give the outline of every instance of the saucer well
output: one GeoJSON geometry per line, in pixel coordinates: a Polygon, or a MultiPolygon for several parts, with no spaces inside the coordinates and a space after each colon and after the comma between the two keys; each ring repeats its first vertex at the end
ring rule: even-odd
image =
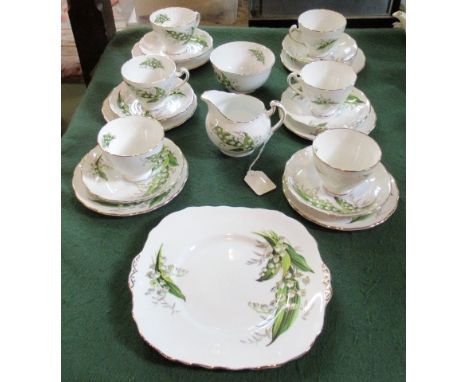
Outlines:
{"type": "Polygon", "coordinates": [[[111,203],[98,199],[89,192],[82,180],[82,162],[75,167],[72,184],[75,194],[78,200],[87,208],[100,214],[120,217],[137,215],[147,213],[157,209],[167,204],[175,198],[182,190],[188,178],[188,164],[184,157],[183,164],[183,169],[181,175],[174,186],[162,194],[152,199],[142,202],[127,204],[117,204],[111,203]]]}
{"type": "Polygon", "coordinates": [[[206,32],[197,28],[193,36],[186,45],[187,49],[182,54],[172,55],[166,54],[163,50],[163,46],[161,42],[154,31],[146,33],[139,42],[135,44],[132,50],[132,56],[134,57],[147,54],[159,54],[166,55],[175,61],[177,68],[184,67],[190,70],[198,67],[204,64],[209,60],[209,56],[213,48],[213,38],[206,32]]]}
{"type": "Polygon", "coordinates": [[[328,193],[323,187],[321,178],[313,163],[313,154],[312,147],[310,146],[296,152],[286,163],[284,174],[284,185],[287,189],[289,194],[293,195],[298,205],[307,209],[312,209],[323,214],[338,217],[354,217],[368,215],[380,208],[386,201],[390,195],[391,189],[390,177],[383,164],[378,164],[366,181],[357,186],[349,193],[340,197],[334,196],[328,193]]]}
{"type": "Polygon", "coordinates": [[[107,160],[98,145],[86,155],[81,162],[82,172],[82,179],[89,192],[102,200],[112,203],[133,203],[153,199],[169,190],[176,183],[182,173],[184,157],[180,149],[170,140],[165,138],[163,142],[163,148],[161,152],[155,155],[150,159],[154,164],[153,172],[149,178],[143,181],[135,182],[129,181],[123,177],[121,173],[112,167],[111,163],[107,160]]]}
{"type": "Polygon", "coordinates": [[[310,55],[306,46],[296,41],[288,34],[285,37],[282,42],[282,48],[289,56],[294,58],[297,61],[303,64],[318,60],[331,60],[346,63],[350,63],[357,53],[358,49],[356,41],[345,32],[339,39],[327,55],[322,57],[317,57],[310,55]]]}
{"type": "MultiPolygon", "coordinates": [[[[109,103],[112,111],[120,117],[133,115],[150,117],[161,122],[185,111],[189,108],[193,100],[194,95],[194,91],[188,83],[183,84],[180,88],[170,93],[162,103],[162,105],[155,110],[149,111],[144,110],[140,102],[125,83],[126,82],[121,82],[117,87],[112,90],[109,97],[109,103]]],[[[180,79],[176,79],[176,84],[183,82],[180,79]]]]}
{"type": "Polygon", "coordinates": [[[342,231],[354,231],[370,229],[384,223],[395,211],[398,205],[399,195],[399,191],[394,178],[390,176],[391,190],[390,195],[386,202],[380,208],[369,214],[356,217],[337,217],[324,214],[317,211],[311,208],[307,208],[300,204],[293,194],[289,190],[286,184],[286,180],[283,176],[283,191],[288,202],[295,211],[306,219],[316,224],[326,228],[342,231]]]}
{"type": "MultiPolygon", "coordinates": [[[[320,132],[323,130],[318,129],[314,126],[309,127],[309,126],[302,123],[294,120],[290,115],[286,115],[283,123],[288,130],[301,137],[312,141],[316,138],[315,132],[320,132]]],[[[377,118],[374,110],[371,106],[371,110],[369,115],[360,125],[353,128],[354,130],[362,132],[368,135],[375,127],[377,118]]]]}
{"type": "MultiPolygon", "coordinates": [[[[289,87],[282,93],[281,102],[286,110],[288,116],[294,120],[304,125],[309,127],[309,134],[315,135],[326,129],[341,128],[358,128],[368,117],[371,111],[371,106],[370,102],[363,92],[354,87],[346,101],[336,113],[328,117],[316,117],[310,113],[310,102],[300,95],[296,93],[289,87]]],[[[297,89],[301,85],[297,83],[292,86],[297,89]]]]}

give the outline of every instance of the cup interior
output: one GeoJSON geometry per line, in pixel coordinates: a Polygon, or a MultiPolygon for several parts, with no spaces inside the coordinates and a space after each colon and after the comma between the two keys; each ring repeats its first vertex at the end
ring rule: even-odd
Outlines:
{"type": "Polygon", "coordinates": [[[197,13],[190,9],[182,7],[170,7],[161,9],[151,14],[150,19],[152,23],[165,27],[175,27],[182,26],[196,22],[197,13]]]}
{"type": "Polygon", "coordinates": [[[111,121],[102,127],[98,135],[98,143],[103,150],[110,154],[118,156],[132,156],[144,154],[159,146],[164,138],[164,132],[163,128],[159,122],[144,117],[136,116],[129,116],[131,117],[119,118],[111,121]],[[105,144],[106,141],[110,143],[105,144]]]}
{"type": "Polygon", "coordinates": [[[263,72],[271,68],[275,62],[275,58],[273,52],[265,46],[251,42],[241,41],[236,41],[234,42],[226,43],[214,49],[210,56],[211,62],[219,69],[226,72],[243,75],[255,74],[263,72]]]}
{"type": "Polygon", "coordinates": [[[378,144],[370,137],[362,133],[348,129],[332,129],[319,134],[315,139],[312,146],[315,154],[322,162],[333,168],[345,171],[362,171],[370,169],[380,162],[381,156],[381,150],[378,144]]]}
{"type": "Polygon", "coordinates": [[[342,29],[344,30],[346,26],[346,18],[341,14],[337,12],[331,10],[323,9],[317,9],[311,10],[302,13],[299,17],[298,21],[300,25],[310,30],[321,32],[329,32],[336,31],[342,29]]]}
{"type": "Polygon", "coordinates": [[[344,89],[350,86],[354,86],[357,76],[351,66],[343,63],[332,61],[315,61],[303,67],[300,74],[305,83],[310,86],[325,90],[339,90],[344,89]]]}
{"type": "Polygon", "coordinates": [[[138,84],[149,84],[169,78],[175,71],[176,67],[173,61],[166,57],[157,55],[148,55],[146,56],[139,56],[131,59],[122,65],[121,71],[122,77],[126,80],[138,84]]]}

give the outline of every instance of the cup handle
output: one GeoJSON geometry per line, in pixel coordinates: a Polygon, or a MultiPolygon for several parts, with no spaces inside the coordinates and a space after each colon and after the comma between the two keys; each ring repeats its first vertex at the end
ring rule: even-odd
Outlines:
{"type": "Polygon", "coordinates": [[[188,81],[190,77],[190,73],[189,72],[186,68],[183,67],[179,69],[181,70],[175,72],[176,76],[180,78],[181,77],[184,75],[185,75],[185,77],[182,82],[178,85],[171,89],[171,91],[174,91],[178,89],[182,86],[188,81]]]}
{"type": "Polygon", "coordinates": [[[277,123],[272,127],[271,126],[271,131],[270,135],[271,135],[282,125],[286,115],[286,111],[284,107],[280,102],[276,100],[272,100],[270,103],[271,108],[266,113],[268,117],[270,117],[274,114],[277,109],[278,111],[279,119],[277,123]]]}
{"type": "Polygon", "coordinates": [[[289,29],[288,34],[291,39],[295,42],[301,45],[306,46],[303,42],[299,41],[298,39],[294,37],[294,33],[299,33],[298,26],[295,24],[293,24],[289,29]]]}
{"type": "Polygon", "coordinates": [[[299,95],[303,96],[302,92],[302,88],[294,88],[293,85],[298,82],[301,82],[300,76],[298,73],[294,72],[293,72],[288,75],[287,80],[288,85],[294,93],[299,95]],[[293,78],[295,81],[293,84],[292,82],[293,78]]]}
{"type": "Polygon", "coordinates": [[[201,20],[201,16],[199,12],[194,12],[196,13],[196,17],[195,20],[196,26],[198,26],[201,20]]]}

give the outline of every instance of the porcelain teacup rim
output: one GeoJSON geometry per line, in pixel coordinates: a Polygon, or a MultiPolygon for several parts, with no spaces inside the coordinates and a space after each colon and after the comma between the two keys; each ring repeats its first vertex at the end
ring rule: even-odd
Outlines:
{"type": "Polygon", "coordinates": [[[168,7],[156,10],[150,15],[149,19],[152,24],[154,24],[159,27],[162,27],[162,25],[160,25],[154,22],[154,19],[156,16],[158,14],[169,9],[174,10],[183,10],[184,12],[189,11],[193,14],[193,18],[186,21],[177,25],[165,26],[162,28],[167,29],[175,29],[189,25],[193,23],[197,19],[199,12],[193,10],[189,8],[183,7],[179,7],[173,6],[175,7],[168,7]]]}
{"type": "Polygon", "coordinates": [[[317,134],[316,139],[313,141],[312,146],[313,153],[320,161],[322,163],[326,166],[332,169],[347,173],[357,173],[361,172],[370,171],[374,169],[381,161],[382,151],[378,143],[372,138],[368,135],[360,131],[343,128],[336,128],[334,129],[329,129],[317,134]],[[317,139],[320,135],[328,133],[329,134],[334,131],[347,131],[352,133],[360,134],[367,139],[372,140],[375,144],[376,148],[378,149],[378,153],[375,161],[372,165],[365,168],[353,170],[348,169],[344,169],[336,166],[333,166],[323,159],[322,159],[317,151],[317,144],[321,141],[317,139]]]}
{"type": "MultiPolygon", "coordinates": [[[[139,86],[152,86],[160,83],[165,81],[173,76],[177,72],[177,68],[175,63],[173,60],[166,56],[155,54],[150,55],[145,55],[134,57],[130,59],[123,64],[121,68],[121,75],[125,82],[139,86]],[[140,63],[144,61],[152,58],[163,61],[170,66],[169,71],[165,69],[165,77],[151,82],[142,82],[129,79],[129,76],[124,74],[124,70],[131,65],[133,65],[138,62],[140,63]]],[[[135,69],[133,67],[129,70],[135,69]]]]}
{"type": "Polygon", "coordinates": [[[275,63],[276,59],[274,53],[269,48],[264,45],[255,42],[247,41],[231,41],[218,46],[219,47],[214,48],[210,54],[210,61],[215,68],[222,72],[227,73],[233,75],[242,76],[242,77],[255,75],[263,73],[271,69],[275,63]],[[253,47],[261,48],[268,54],[267,61],[264,68],[261,68],[260,70],[245,72],[235,72],[221,68],[219,64],[215,63],[215,55],[221,50],[220,48],[224,49],[229,45],[235,45],[243,44],[247,44],[253,47]]]}
{"type": "Polygon", "coordinates": [[[336,32],[342,29],[346,29],[347,22],[346,18],[340,13],[329,9],[319,8],[321,9],[315,9],[309,10],[304,12],[299,16],[298,21],[299,26],[309,31],[317,32],[322,33],[327,33],[336,32]],[[320,12],[326,11],[326,13],[333,13],[335,14],[344,21],[344,25],[340,25],[340,26],[330,30],[326,30],[314,29],[308,27],[303,23],[301,22],[301,18],[304,19],[305,15],[305,14],[309,14],[313,12],[319,12],[317,11],[322,11],[320,12]]]}
{"type": "Polygon", "coordinates": [[[146,117],[140,116],[128,116],[121,118],[117,118],[106,123],[100,130],[97,137],[97,143],[102,152],[108,154],[112,156],[123,158],[133,158],[141,156],[150,153],[155,150],[159,147],[161,147],[164,140],[164,129],[162,125],[156,120],[150,119],[146,117]],[[134,153],[125,155],[126,154],[118,154],[110,151],[105,147],[101,146],[101,138],[104,134],[108,132],[109,126],[112,127],[117,124],[123,120],[129,121],[129,119],[138,120],[145,123],[150,122],[152,125],[157,127],[159,131],[160,139],[148,149],[143,152],[134,153]]]}
{"type": "Polygon", "coordinates": [[[357,79],[357,75],[351,67],[350,65],[341,62],[335,61],[320,60],[316,61],[313,61],[305,65],[298,74],[299,74],[302,81],[307,85],[316,89],[327,91],[337,91],[346,90],[350,88],[354,87],[355,83],[357,79]],[[342,67],[346,72],[348,70],[351,81],[352,82],[348,85],[340,88],[334,87],[323,88],[317,85],[311,83],[307,81],[306,77],[304,77],[309,69],[311,70],[312,66],[316,66],[319,65],[327,65],[338,66],[342,67]]]}

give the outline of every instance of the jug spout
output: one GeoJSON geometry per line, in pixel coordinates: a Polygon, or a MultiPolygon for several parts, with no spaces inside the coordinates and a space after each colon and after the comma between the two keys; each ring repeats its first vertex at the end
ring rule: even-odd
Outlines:
{"type": "Polygon", "coordinates": [[[212,90],[208,90],[201,95],[201,99],[207,104],[209,112],[214,114],[218,118],[222,119],[223,117],[225,118],[223,111],[225,107],[224,107],[232,98],[237,96],[236,94],[224,92],[225,91],[212,90]]]}

